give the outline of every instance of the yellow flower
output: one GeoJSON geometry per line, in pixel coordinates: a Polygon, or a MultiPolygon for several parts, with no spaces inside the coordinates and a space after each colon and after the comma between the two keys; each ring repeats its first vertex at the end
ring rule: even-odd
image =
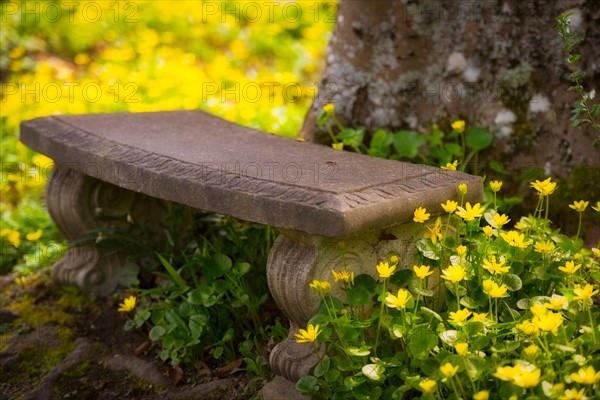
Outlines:
{"type": "Polygon", "coordinates": [[[459,368],[459,366],[455,366],[451,363],[446,363],[440,367],[440,370],[446,378],[452,378],[457,372],[459,368]]]}
{"type": "Polygon", "coordinates": [[[468,353],[468,343],[456,343],[454,346],[456,352],[458,356],[465,357],[468,353]]]}
{"type": "Polygon", "coordinates": [[[555,248],[555,243],[550,240],[546,240],[548,241],[543,241],[539,242],[534,245],[534,250],[539,253],[548,253],[552,252],[555,248]]]}
{"type": "Polygon", "coordinates": [[[467,250],[467,247],[463,245],[458,245],[456,249],[457,255],[462,258],[464,258],[466,254],[467,250]]]}
{"type": "Polygon", "coordinates": [[[504,381],[510,381],[514,379],[518,373],[520,373],[521,369],[518,365],[513,367],[511,366],[501,366],[497,367],[496,371],[494,374],[495,377],[504,381]]]}
{"type": "Polygon", "coordinates": [[[600,212],[600,201],[597,201],[595,206],[592,206],[592,210],[593,209],[598,212],[600,212]]]}
{"type": "Polygon", "coordinates": [[[534,305],[530,307],[530,310],[533,315],[537,317],[545,316],[549,312],[546,306],[541,304],[534,304],[534,305]]]}
{"type": "Polygon", "coordinates": [[[390,266],[388,262],[380,262],[376,267],[377,270],[380,278],[389,278],[394,272],[396,268],[396,265],[394,265],[390,266]]]}
{"type": "Polygon", "coordinates": [[[324,294],[329,292],[331,288],[330,282],[326,281],[320,281],[315,279],[310,285],[309,283],[309,287],[318,292],[324,294]]]}
{"type": "Polygon", "coordinates": [[[314,325],[309,323],[307,330],[299,329],[299,333],[294,334],[297,337],[296,342],[298,343],[315,342],[317,338],[320,333],[319,326],[318,324],[314,325]]]}
{"type": "Polygon", "coordinates": [[[490,183],[490,187],[494,193],[499,192],[503,184],[503,182],[501,181],[491,181],[490,183]]]}
{"type": "Polygon", "coordinates": [[[585,395],[585,389],[578,390],[574,389],[566,389],[563,395],[562,395],[557,399],[562,400],[583,400],[588,398],[585,395]]]}
{"type": "Polygon", "coordinates": [[[482,228],[483,233],[488,237],[491,237],[493,235],[494,231],[492,227],[493,226],[486,226],[482,228]]]}
{"type": "Polygon", "coordinates": [[[392,308],[396,308],[403,309],[405,308],[408,301],[412,298],[411,293],[404,289],[399,289],[396,297],[392,293],[388,293],[385,299],[385,303],[388,307],[392,308]]]}
{"type": "Polygon", "coordinates": [[[556,333],[558,329],[562,324],[563,318],[561,313],[548,312],[546,315],[540,316],[536,316],[532,319],[532,323],[538,326],[540,330],[547,332],[551,332],[556,333]]]}
{"type": "Polygon", "coordinates": [[[328,103],[323,106],[323,111],[329,116],[333,116],[335,112],[335,105],[332,103],[328,103]]]}
{"type": "Polygon", "coordinates": [[[517,221],[519,222],[515,223],[514,228],[518,230],[522,230],[524,227],[523,223],[521,221],[517,221]]]}
{"type": "Polygon", "coordinates": [[[416,276],[420,279],[426,279],[428,276],[433,274],[433,271],[430,271],[430,267],[429,266],[421,265],[422,266],[413,265],[413,270],[416,276]]]}
{"type": "Polygon", "coordinates": [[[427,378],[425,379],[419,383],[419,389],[425,393],[434,393],[437,387],[437,385],[436,381],[427,378]]]}
{"type": "Polygon", "coordinates": [[[571,373],[570,376],[571,380],[577,383],[587,385],[592,385],[600,380],[600,372],[597,373],[593,367],[594,366],[588,366],[587,368],[583,368],[579,369],[577,373],[571,373]]]}
{"type": "Polygon", "coordinates": [[[333,143],[332,146],[333,149],[341,151],[343,150],[344,146],[342,142],[337,142],[339,143],[333,143]]]}
{"type": "Polygon", "coordinates": [[[593,291],[593,286],[589,284],[585,284],[587,285],[582,289],[580,285],[575,285],[574,292],[576,295],[573,300],[585,300],[589,301],[589,300],[600,291],[597,290],[593,291]]]}
{"type": "Polygon", "coordinates": [[[524,349],[525,354],[530,357],[534,357],[538,352],[539,351],[539,347],[534,344],[532,344],[530,345],[524,349]]]}
{"type": "Polygon", "coordinates": [[[444,170],[456,170],[458,165],[458,160],[455,160],[455,161],[451,163],[447,163],[445,166],[441,166],[441,169],[444,170]]]}
{"type": "Polygon", "coordinates": [[[537,190],[538,194],[539,195],[543,196],[547,196],[553,193],[556,189],[556,182],[551,182],[551,178],[547,178],[546,180],[542,181],[536,180],[535,182],[531,182],[530,184],[533,188],[537,190]]]}
{"type": "Polygon", "coordinates": [[[567,303],[567,299],[566,297],[554,294],[550,299],[550,303],[545,303],[544,306],[549,309],[555,310],[559,310],[564,309],[567,303]]]}
{"type": "Polygon", "coordinates": [[[596,248],[592,248],[592,251],[595,257],[600,258],[600,249],[596,248]]]}
{"type": "Polygon", "coordinates": [[[390,263],[393,265],[397,265],[399,261],[399,260],[398,256],[394,255],[390,257],[390,263]]]}
{"type": "Polygon", "coordinates": [[[450,312],[449,315],[449,319],[453,322],[459,324],[460,324],[466,320],[472,313],[472,312],[467,309],[463,309],[456,312],[450,312]]]}
{"type": "Polygon", "coordinates": [[[463,266],[457,265],[455,266],[450,266],[446,269],[442,271],[442,279],[444,279],[448,280],[453,283],[456,283],[464,279],[466,275],[466,271],[463,266]]]}
{"type": "Polygon", "coordinates": [[[565,265],[565,266],[558,267],[558,269],[566,273],[571,274],[575,273],[581,266],[580,264],[576,265],[575,265],[573,261],[567,261],[565,265]]]}
{"type": "Polygon", "coordinates": [[[463,183],[462,183],[458,185],[458,190],[460,194],[464,196],[465,195],[467,194],[467,185],[463,183]]]}
{"type": "Polygon", "coordinates": [[[519,233],[515,231],[508,231],[510,232],[500,234],[503,239],[512,247],[517,247],[523,249],[527,248],[527,247],[534,242],[531,240],[525,241],[525,235],[519,233]]]}
{"type": "Polygon", "coordinates": [[[537,335],[539,331],[539,327],[530,320],[524,320],[521,324],[517,324],[516,328],[520,331],[528,335],[537,335]]]}
{"type": "Polygon", "coordinates": [[[496,298],[503,297],[506,293],[507,289],[506,285],[503,284],[499,286],[499,285],[490,279],[487,279],[483,281],[483,288],[484,292],[490,296],[492,298],[496,298]]]}
{"type": "Polygon", "coordinates": [[[483,322],[485,318],[487,315],[487,313],[479,313],[473,312],[473,316],[471,320],[473,322],[483,322]]]}
{"type": "Polygon", "coordinates": [[[514,383],[519,386],[523,388],[531,388],[536,386],[539,382],[541,375],[541,369],[536,368],[531,370],[522,369],[514,378],[514,383]]]}
{"type": "Polygon", "coordinates": [[[447,200],[446,203],[442,203],[441,205],[445,212],[452,214],[456,209],[458,205],[457,201],[447,200]]]}
{"type": "Polygon", "coordinates": [[[505,260],[503,257],[497,261],[495,256],[493,256],[489,259],[485,259],[483,262],[483,268],[487,270],[493,274],[502,274],[507,272],[510,270],[510,266],[504,266],[505,260]]]}
{"type": "Polygon", "coordinates": [[[489,391],[485,390],[483,390],[473,394],[472,400],[488,400],[489,398],[489,391]]]}
{"type": "Polygon", "coordinates": [[[584,212],[586,208],[589,204],[589,201],[579,200],[581,201],[575,201],[571,204],[568,206],[578,212],[584,212]]]}
{"type": "Polygon", "coordinates": [[[452,129],[456,131],[461,133],[464,132],[465,128],[465,121],[463,120],[457,120],[451,124],[452,129]]]}
{"type": "Polygon", "coordinates": [[[418,223],[422,223],[428,220],[430,216],[430,214],[426,212],[426,209],[422,207],[418,207],[414,212],[413,220],[418,223]]]}
{"type": "Polygon", "coordinates": [[[431,227],[427,227],[428,231],[424,235],[426,238],[430,238],[433,244],[436,244],[443,237],[441,229],[441,218],[437,217],[435,224],[431,227]]]}
{"type": "Polygon", "coordinates": [[[19,232],[15,230],[12,230],[8,233],[7,238],[8,240],[13,246],[18,248],[19,247],[21,243],[20,232],[19,232]]]}
{"type": "Polygon", "coordinates": [[[347,283],[353,284],[354,282],[354,272],[350,272],[343,270],[345,271],[338,272],[333,269],[331,270],[332,274],[334,278],[335,282],[341,281],[347,283]]]}
{"type": "Polygon", "coordinates": [[[136,304],[136,297],[132,295],[133,296],[126,297],[123,302],[119,304],[119,306],[118,311],[123,312],[128,312],[134,309],[136,304]]]}
{"type": "Polygon", "coordinates": [[[504,225],[511,221],[510,220],[507,215],[498,213],[493,214],[493,219],[494,227],[499,229],[504,225]]]}
{"type": "Polygon", "coordinates": [[[37,241],[42,235],[42,230],[40,229],[36,230],[38,231],[28,233],[26,236],[26,239],[30,241],[37,241]]]}
{"type": "Polygon", "coordinates": [[[485,210],[478,202],[472,206],[468,201],[465,208],[459,206],[457,207],[458,211],[455,211],[457,215],[462,218],[466,221],[471,221],[482,216],[485,210]]]}

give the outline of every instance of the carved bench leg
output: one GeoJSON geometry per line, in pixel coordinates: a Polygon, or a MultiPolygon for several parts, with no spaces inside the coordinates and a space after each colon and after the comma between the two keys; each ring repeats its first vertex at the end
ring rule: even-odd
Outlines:
{"type": "MultiPolygon", "coordinates": [[[[61,284],[75,284],[83,290],[106,295],[115,290],[117,285],[116,275],[125,261],[123,254],[116,251],[95,246],[95,243],[79,244],[86,238],[88,243],[93,240],[88,231],[103,227],[116,226],[126,231],[130,230],[127,221],[127,215],[145,215],[135,210],[149,198],[104,182],[85,175],[65,166],[55,165],[49,178],[46,188],[46,197],[47,207],[52,219],[69,243],[68,252],[53,266],[52,279],[61,284]]],[[[145,216],[157,225],[162,225],[158,221],[166,215],[165,210],[161,213],[159,208],[153,208],[153,215],[145,216]]],[[[153,225],[144,221],[144,225],[153,225]]],[[[155,203],[160,200],[153,199],[155,203]]]]}
{"type": "Polygon", "coordinates": [[[295,232],[283,232],[277,239],[269,256],[267,273],[270,291],[278,305],[290,320],[290,332],[288,338],[274,348],[270,356],[270,364],[277,377],[263,388],[263,395],[266,400],[285,399],[289,400],[302,398],[295,389],[295,382],[301,377],[311,373],[318,361],[312,345],[296,343],[295,336],[299,328],[304,328],[311,317],[316,313],[320,300],[318,294],[308,287],[314,279],[327,280],[332,284],[332,295],[343,298],[339,285],[335,284],[331,273],[331,269],[353,271],[356,275],[369,274],[376,277],[376,265],[378,261],[388,258],[395,253],[401,258],[401,265],[410,265],[414,256],[410,247],[413,225],[404,225],[381,232],[371,232],[358,237],[343,239],[344,252],[340,248],[341,241],[337,240],[295,232]]]}

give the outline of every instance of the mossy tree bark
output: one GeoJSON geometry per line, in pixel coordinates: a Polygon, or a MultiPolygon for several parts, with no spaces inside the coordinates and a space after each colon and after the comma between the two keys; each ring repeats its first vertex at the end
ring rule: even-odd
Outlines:
{"type": "Polygon", "coordinates": [[[587,73],[583,86],[600,88],[600,8],[595,0],[552,1],[538,0],[443,1],[431,0],[400,1],[396,0],[340,0],[337,18],[327,57],[327,66],[320,85],[321,92],[312,105],[301,132],[305,139],[326,142],[328,137],[315,127],[315,116],[325,103],[336,103],[336,114],[346,126],[362,126],[372,133],[376,128],[427,130],[433,121],[446,129],[454,119],[465,118],[468,124],[488,127],[497,137],[491,157],[505,162],[507,168],[515,174],[534,168],[544,168],[547,175],[567,177],[577,164],[600,165],[599,150],[591,147],[595,135],[589,127],[574,129],[569,124],[572,105],[577,96],[566,91],[571,84],[560,37],[553,28],[556,16],[565,11],[574,11],[571,26],[584,40],[575,50],[583,55],[579,67],[587,73]]]}

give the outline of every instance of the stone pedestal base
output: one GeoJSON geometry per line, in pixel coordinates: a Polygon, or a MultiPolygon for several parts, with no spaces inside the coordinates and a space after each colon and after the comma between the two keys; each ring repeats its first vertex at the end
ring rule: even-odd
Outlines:
{"type": "Polygon", "coordinates": [[[295,391],[295,382],[303,376],[310,374],[319,361],[313,346],[309,343],[297,343],[295,335],[300,327],[305,329],[310,318],[316,313],[320,300],[319,295],[308,286],[314,279],[330,281],[332,289],[332,295],[345,300],[341,287],[333,281],[331,270],[354,272],[355,276],[365,273],[377,278],[376,263],[397,254],[400,259],[400,265],[412,265],[411,261],[414,257],[414,249],[410,246],[414,227],[411,223],[385,230],[366,233],[360,236],[339,240],[297,232],[284,231],[277,239],[271,251],[267,267],[267,275],[271,292],[276,302],[290,320],[290,329],[289,336],[275,347],[270,356],[270,364],[277,377],[263,393],[266,400],[301,398],[297,392],[294,397],[287,396],[288,391],[295,391]]]}
{"type": "Polygon", "coordinates": [[[66,254],[53,266],[52,275],[54,281],[63,284],[75,284],[85,291],[108,295],[117,288],[117,274],[125,261],[124,255],[114,249],[106,249],[96,245],[95,240],[101,229],[110,227],[137,238],[140,242],[148,244],[148,236],[155,235],[168,226],[166,205],[162,201],[118,187],[85,175],[65,166],[55,165],[46,186],[46,197],[47,207],[51,217],[69,243],[69,248],[66,254]]]}

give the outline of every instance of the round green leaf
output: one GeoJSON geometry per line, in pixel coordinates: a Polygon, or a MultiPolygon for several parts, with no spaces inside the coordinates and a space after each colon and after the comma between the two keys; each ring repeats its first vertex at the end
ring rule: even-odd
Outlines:
{"type": "Polygon", "coordinates": [[[152,328],[149,333],[149,339],[152,341],[156,341],[160,339],[166,332],[166,330],[163,326],[157,325],[152,328]]]}
{"type": "Polygon", "coordinates": [[[377,364],[368,364],[362,367],[362,373],[368,378],[375,381],[381,381],[385,379],[385,368],[383,365],[377,364]]]}
{"type": "Polygon", "coordinates": [[[514,274],[508,273],[504,275],[504,282],[508,288],[509,290],[514,291],[520,290],[522,287],[522,282],[519,276],[514,274]]]}
{"type": "Polygon", "coordinates": [[[488,147],[492,144],[493,140],[493,136],[487,128],[472,127],[467,129],[465,141],[466,141],[466,146],[476,151],[482,150],[488,147]]]}
{"type": "Polygon", "coordinates": [[[370,300],[371,300],[371,296],[368,290],[363,287],[359,286],[354,286],[348,291],[347,296],[348,304],[351,306],[364,305],[369,304],[370,300]]]}

